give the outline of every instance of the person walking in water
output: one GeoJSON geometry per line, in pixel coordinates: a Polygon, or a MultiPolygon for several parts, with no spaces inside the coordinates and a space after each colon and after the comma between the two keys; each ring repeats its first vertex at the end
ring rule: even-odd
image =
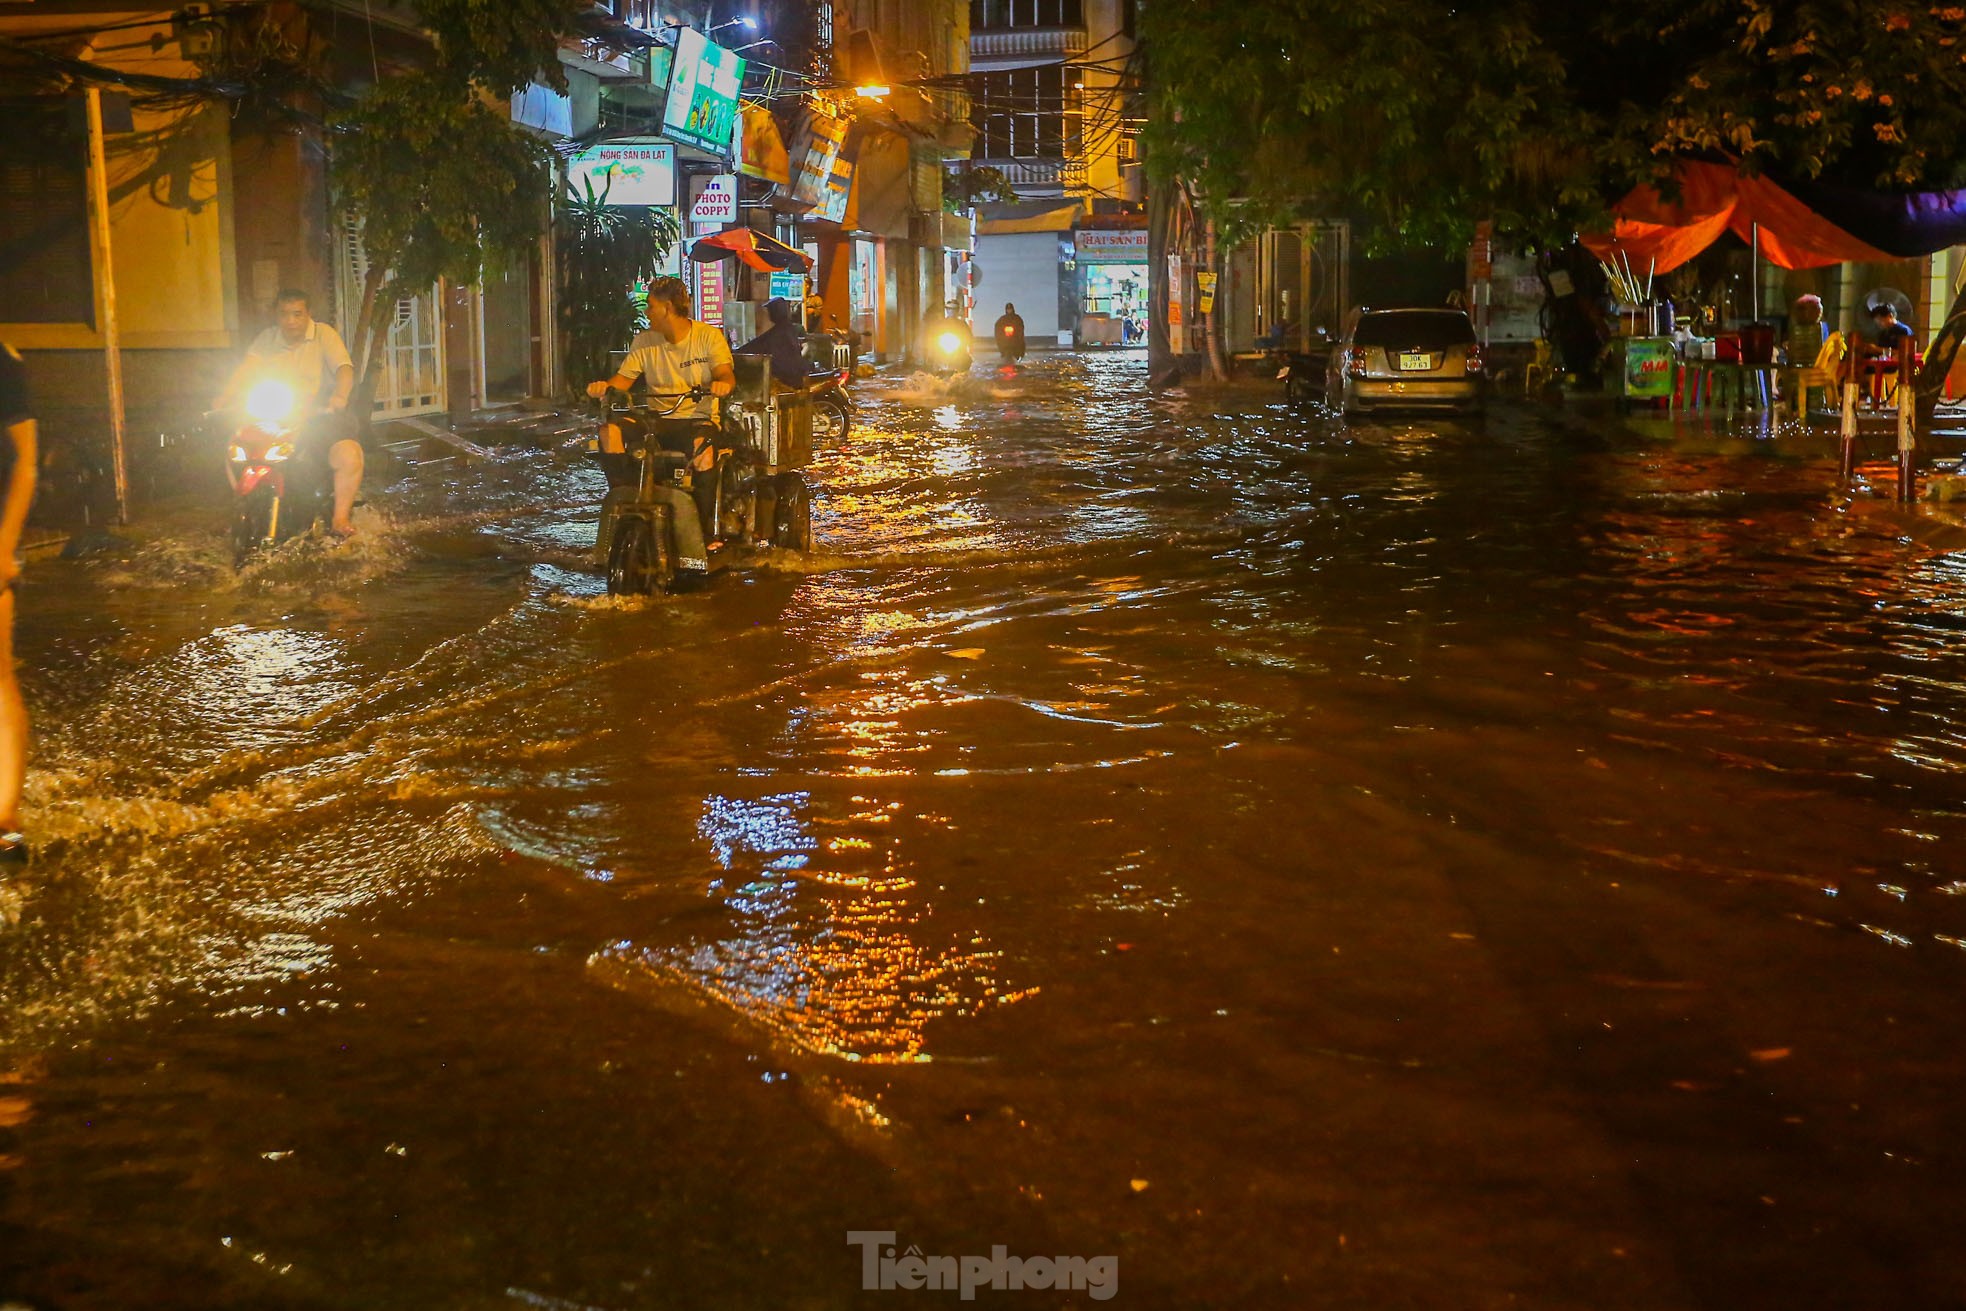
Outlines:
{"type": "Polygon", "coordinates": [[[34,490],[37,466],[37,425],[31,413],[23,361],[11,345],[0,341],[0,428],[4,428],[7,440],[0,444],[0,483],[4,483],[4,500],[0,502],[0,865],[25,863],[28,857],[19,808],[24,779],[28,737],[27,714],[16,676],[13,643],[18,548],[34,490]]]}

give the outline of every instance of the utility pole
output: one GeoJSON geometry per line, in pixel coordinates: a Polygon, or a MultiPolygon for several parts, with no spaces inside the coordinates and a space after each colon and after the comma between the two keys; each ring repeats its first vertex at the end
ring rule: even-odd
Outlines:
{"type": "Polygon", "coordinates": [[[112,460],[117,524],[128,523],[128,484],[125,442],[125,406],[114,275],[101,94],[100,88],[92,85],[86,89],[86,108],[98,330],[103,340],[112,441],[112,460]]]}

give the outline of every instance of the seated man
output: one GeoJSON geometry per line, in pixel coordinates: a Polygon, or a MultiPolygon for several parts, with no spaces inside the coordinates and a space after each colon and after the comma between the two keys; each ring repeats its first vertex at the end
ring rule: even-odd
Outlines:
{"type": "MultiPolygon", "coordinates": [[[[610,496],[634,490],[633,461],[622,460],[629,438],[638,436],[689,457],[693,468],[701,473],[715,468],[716,399],[731,395],[736,382],[731,350],[722,329],[691,319],[689,288],[679,277],[661,277],[650,285],[648,296],[649,329],[637,336],[614,378],[589,384],[587,393],[598,400],[611,388],[626,393],[638,378],[644,380],[656,412],[648,423],[624,414],[603,429],[599,445],[612,489],[610,496]],[[703,398],[676,400],[699,388],[710,394],[703,398]]],[[[693,487],[700,526],[699,542],[715,537],[713,479],[697,479],[693,487]]],[[[686,540],[683,553],[686,560],[698,559],[686,540]]]]}
{"type": "Polygon", "coordinates": [[[1875,327],[1874,340],[1857,339],[1852,357],[1858,368],[1857,377],[1861,387],[1867,380],[1873,406],[1882,403],[1886,395],[1886,379],[1895,376],[1908,377],[1918,364],[1915,339],[1909,327],[1898,320],[1894,306],[1888,301],[1879,300],[1870,305],[1870,313],[1875,327]]]}
{"type": "Polygon", "coordinates": [[[737,354],[768,357],[773,380],[785,389],[798,390],[806,387],[809,368],[806,357],[804,336],[795,325],[795,308],[785,299],[773,299],[765,304],[764,311],[773,326],[737,350],[737,354]]]}
{"type": "Polygon", "coordinates": [[[236,405],[253,385],[270,379],[285,382],[295,397],[295,445],[299,457],[333,479],[332,533],[339,538],[353,534],[351,512],[358,495],[364,469],[364,455],[346,411],[355,380],[352,358],[335,328],[312,320],[308,293],[289,288],[276,296],[277,325],[260,333],[212,408],[225,411],[236,405]]]}

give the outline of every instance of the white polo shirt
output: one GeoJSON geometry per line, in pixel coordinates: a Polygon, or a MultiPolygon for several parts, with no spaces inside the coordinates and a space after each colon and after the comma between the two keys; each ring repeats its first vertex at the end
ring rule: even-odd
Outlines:
{"type": "MultiPolygon", "coordinates": [[[[656,397],[671,396],[711,384],[716,367],[732,368],[732,351],[722,329],[696,320],[680,341],[673,342],[653,328],[637,335],[618,373],[631,381],[642,377],[650,393],[656,397]]],[[[715,413],[713,399],[683,403],[671,417],[687,419],[711,419],[715,413]]],[[[669,402],[657,400],[656,409],[666,409],[669,402]]]]}
{"type": "Polygon", "coordinates": [[[276,378],[291,385],[299,405],[308,410],[322,409],[335,391],[337,370],[344,365],[352,367],[352,360],[344,342],[334,327],[313,320],[301,341],[289,343],[277,326],[263,331],[249,347],[246,359],[250,379],[276,378]]]}

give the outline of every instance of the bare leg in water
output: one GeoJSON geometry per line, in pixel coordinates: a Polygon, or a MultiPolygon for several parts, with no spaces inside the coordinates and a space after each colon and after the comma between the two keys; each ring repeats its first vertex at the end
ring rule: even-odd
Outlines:
{"type": "Polygon", "coordinates": [[[331,525],[333,533],[346,536],[354,531],[350,516],[359,492],[364,470],[364,457],[362,447],[354,440],[345,439],[336,442],[330,449],[329,460],[334,482],[334,505],[331,525]]]}
{"type": "Polygon", "coordinates": [[[28,720],[15,669],[13,638],[15,603],[13,587],[9,586],[0,593],[0,835],[19,834],[21,821],[19,807],[24,780],[28,738],[28,720]]]}

